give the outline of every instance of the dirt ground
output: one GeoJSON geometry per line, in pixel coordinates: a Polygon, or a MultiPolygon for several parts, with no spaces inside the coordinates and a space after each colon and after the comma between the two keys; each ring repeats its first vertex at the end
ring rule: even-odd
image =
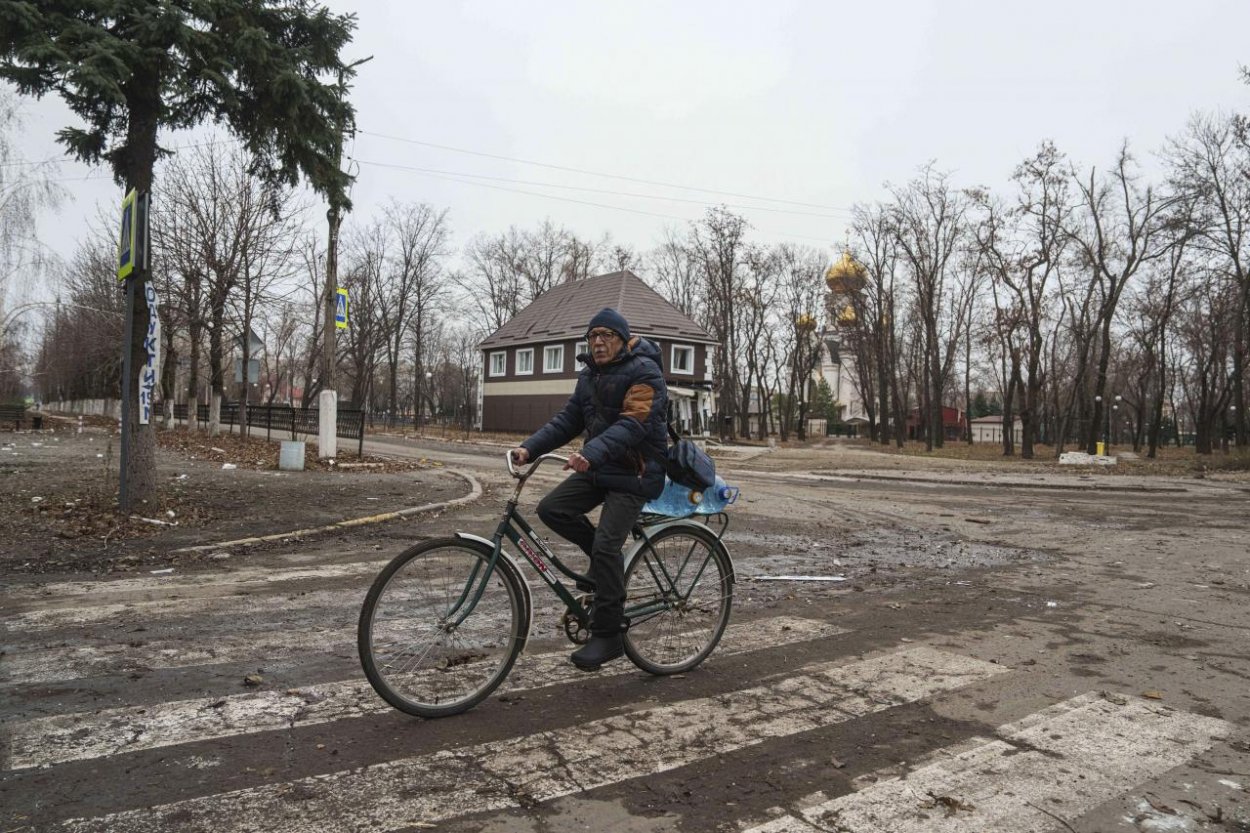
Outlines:
{"type": "MultiPolygon", "coordinates": [[[[87,417],[81,429],[76,419],[51,417],[42,431],[0,432],[0,570],[13,573],[126,572],[209,558],[215,553],[178,551],[187,547],[312,528],[463,496],[469,487],[444,470],[458,450],[473,467],[519,440],[505,435],[478,437],[413,436],[400,432],[372,434],[364,457],[349,449],[335,461],[319,461],[314,443],[308,443],[304,473],[277,470],[279,440],[185,430],[158,431],[158,504],[123,516],[117,512],[119,438],[114,420],[87,417]],[[404,446],[442,449],[453,457],[432,460],[404,446]]],[[[1187,450],[1168,449],[1155,461],[1129,454],[1116,466],[1062,466],[1042,451],[1036,460],[1003,459],[996,449],[954,444],[930,456],[918,453],[919,446],[883,449],[865,442],[828,440],[805,445],[713,447],[712,452],[729,470],[835,480],[961,483],[971,486],[1040,482],[1060,490],[1114,482],[1119,488],[1149,490],[1178,479],[1250,484],[1250,456],[1217,454],[1200,460],[1187,450]]],[[[767,530],[768,523],[752,525],[751,535],[733,529],[728,537],[749,549],[782,553],[773,564],[795,569],[837,567],[820,561],[821,552],[858,552],[864,548],[901,553],[911,565],[986,566],[1005,563],[1003,553],[929,536],[910,536],[895,523],[849,535],[837,532],[820,540],[767,530]]],[[[747,491],[743,509],[760,499],[747,491]]],[[[507,485],[501,471],[495,486],[507,485]]],[[[375,534],[366,529],[353,538],[375,534]]],[[[375,533],[389,538],[393,529],[375,533]]]]}
{"type": "MultiPolygon", "coordinates": [[[[0,571],[17,573],[126,572],[169,561],[171,551],[212,540],[225,541],[289,530],[305,529],[458,497],[468,489],[463,480],[446,475],[440,462],[348,453],[332,463],[317,460],[315,444],[308,444],[305,472],[278,471],[279,440],[176,430],[158,432],[158,503],[125,516],[117,512],[119,438],[110,420],[89,420],[80,434],[76,420],[49,420],[50,427],[42,431],[0,432],[0,571]]],[[[186,553],[180,560],[203,558],[204,553],[186,553]]]]}
{"type": "MultiPolygon", "coordinates": [[[[511,485],[502,463],[510,438],[370,438],[363,462],[403,461],[373,469],[320,468],[295,475],[275,471],[276,449],[174,434],[160,453],[162,504],[122,523],[107,509],[117,449],[98,431],[0,434],[0,567],[10,578],[0,598],[12,612],[0,680],[0,703],[22,765],[0,763],[0,829],[108,830],[437,829],[456,832],[609,829],[632,833],[735,833],[831,797],[872,796],[872,784],[915,776],[1017,721],[1051,720],[1061,704],[1106,717],[1111,707],[1133,709],[1139,723],[1103,743],[1096,719],[1037,735],[1046,743],[1089,737],[1092,753],[1071,760],[1018,742],[1003,758],[1035,767],[1007,790],[1011,824],[989,821],[990,795],[916,791],[886,805],[914,825],[845,826],[845,830],[1154,831],[1250,831],[1250,711],[1246,603],[1250,590],[1250,479],[1234,466],[1143,463],[1118,469],[904,455],[836,441],[805,448],[725,447],[714,452],[722,475],[743,490],[725,537],[736,567],[732,628],[773,629],[765,647],[727,641],[696,671],[659,681],[625,667],[595,675],[551,673],[538,659],[568,653],[557,610],[532,573],[536,606],[530,642],[514,673],[528,681],[499,691],[466,716],[422,722],[386,709],[362,680],[354,640],[360,602],[383,562],[414,541],[460,530],[490,535],[511,485]],[[803,732],[789,719],[740,718],[761,731],[755,746],[718,748],[721,724],[675,734],[674,764],[642,765],[542,802],[524,795],[454,807],[447,821],[422,821],[423,802],[446,788],[407,781],[463,754],[475,771],[523,764],[505,745],[535,735],[553,745],[589,726],[606,726],[602,736],[576,735],[587,775],[610,769],[627,734],[658,744],[656,710],[693,702],[687,720],[736,692],[767,689],[787,709],[802,709],[810,692],[791,679],[819,662],[845,669],[884,652],[901,668],[917,649],[993,670],[983,681],[846,722],[828,722],[836,707],[822,707],[803,732]],[[483,487],[481,499],[451,510],[257,546],[220,546],[241,535],[275,533],[464,496],[470,486],[449,470],[468,471],[483,487]],[[1220,721],[1216,739],[1159,767],[1143,764],[1167,745],[1140,745],[1136,728],[1177,717],[1220,721]],[[1063,768],[1112,785],[1082,805],[1063,768]],[[276,795],[265,819],[231,797],[266,790],[276,795]],[[395,816],[371,800],[379,778],[395,816]],[[385,780],[394,765],[406,767],[402,788],[385,780]],[[794,620],[824,629],[800,640],[794,620]],[[1148,774],[1115,775],[1125,760],[1148,774]],[[324,813],[323,826],[300,826],[311,813],[324,813]],[[176,552],[191,543],[214,545],[198,553],[176,552]]],[[[562,475],[554,465],[536,475],[521,502],[525,514],[562,475]]],[[[532,776],[535,784],[557,779],[565,768],[553,765],[532,776]]],[[[998,788],[997,771],[967,779],[998,788]]],[[[580,567],[567,545],[555,551],[580,567]]]]}

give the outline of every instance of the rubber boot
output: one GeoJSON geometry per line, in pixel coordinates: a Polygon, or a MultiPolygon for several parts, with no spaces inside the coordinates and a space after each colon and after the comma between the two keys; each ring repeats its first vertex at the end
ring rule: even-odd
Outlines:
{"type": "Polygon", "coordinates": [[[584,671],[597,671],[603,664],[619,658],[624,655],[624,648],[623,635],[619,633],[608,635],[592,635],[587,644],[580,648],[571,655],[571,660],[578,669],[584,671]]]}

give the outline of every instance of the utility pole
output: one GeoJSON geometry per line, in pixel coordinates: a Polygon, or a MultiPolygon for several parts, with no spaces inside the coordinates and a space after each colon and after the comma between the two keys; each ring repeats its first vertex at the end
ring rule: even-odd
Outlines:
{"type": "MultiPolygon", "coordinates": [[[[323,348],[321,360],[322,389],[319,398],[319,458],[324,459],[335,457],[337,452],[337,392],[335,379],[337,282],[339,236],[344,202],[338,193],[331,191],[327,216],[329,227],[326,261],[323,332],[323,348]]],[[[337,90],[340,98],[345,94],[345,76],[357,67],[371,60],[373,56],[368,56],[339,69],[337,90]]],[[[337,132],[334,163],[337,170],[341,166],[344,135],[349,127],[340,120],[337,132]]]]}

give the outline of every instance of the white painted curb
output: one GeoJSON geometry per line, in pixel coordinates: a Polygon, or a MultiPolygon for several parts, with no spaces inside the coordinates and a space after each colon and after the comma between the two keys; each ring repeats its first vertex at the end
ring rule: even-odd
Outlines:
{"type": "Polygon", "coordinates": [[[469,473],[458,469],[442,469],[442,471],[459,476],[468,482],[471,488],[469,494],[459,498],[368,516],[346,520],[319,527],[302,529],[270,535],[253,537],[205,545],[199,545],[172,550],[171,554],[194,553],[240,546],[248,546],[260,543],[303,537],[386,521],[474,502],[482,496],[483,492],[480,482],[469,473]]]}

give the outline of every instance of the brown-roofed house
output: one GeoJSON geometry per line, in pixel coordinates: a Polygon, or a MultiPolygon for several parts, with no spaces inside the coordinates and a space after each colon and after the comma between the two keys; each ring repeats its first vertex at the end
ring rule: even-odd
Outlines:
{"type": "Polygon", "coordinates": [[[655,341],[661,349],[663,370],[673,407],[673,422],[682,433],[704,433],[715,408],[712,387],[713,352],[717,343],[711,335],[629,271],[621,271],[556,286],[540,296],[480,344],[483,366],[480,409],[482,430],[516,433],[535,431],[568,401],[582,366],[576,357],[588,352],[584,336],[588,322],[603,307],[614,307],[629,321],[632,334],[655,341]]]}

